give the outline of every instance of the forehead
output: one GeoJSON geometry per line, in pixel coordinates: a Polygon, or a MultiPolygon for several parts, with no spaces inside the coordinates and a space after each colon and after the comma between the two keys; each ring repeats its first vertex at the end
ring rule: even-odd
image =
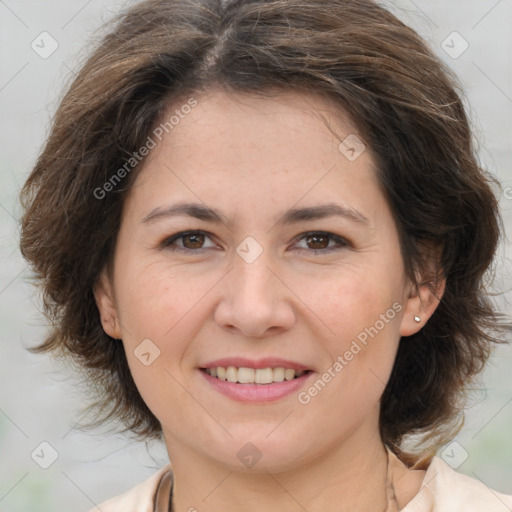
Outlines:
{"type": "Polygon", "coordinates": [[[184,100],[171,104],[153,131],[158,134],[156,147],[150,152],[131,195],[137,204],[150,203],[156,208],[162,203],[184,198],[202,201],[210,205],[227,202],[230,207],[241,206],[256,212],[264,204],[277,204],[276,208],[282,209],[283,204],[329,202],[339,199],[358,202],[358,196],[364,195],[369,199],[377,193],[373,159],[368,147],[357,145],[361,138],[357,129],[340,107],[327,99],[311,94],[288,91],[265,96],[250,94],[234,94],[221,90],[213,90],[184,100]],[[340,142],[347,140],[355,147],[357,159],[340,142]]]}
{"type": "Polygon", "coordinates": [[[342,107],[329,98],[310,93],[293,90],[274,90],[258,93],[239,92],[235,93],[218,88],[214,88],[193,97],[195,106],[189,109],[186,103],[191,103],[190,98],[183,98],[169,106],[160,123],[165,132],[164,137],[175,145],[185,146],[188,139],[193,144],[200,142],[214,144],[217,139],[229,144],[217,149],[222,150],[236,146],[235,142],[239,142],[244,139],[245,150],[250,146],[258,149],[258,142],[263,141],[267,148],[269,143],[268,135],[279,136],[278,143],[288,142],[285,147],[297,146],[300,139],[308,138],[316,146],[327,137],[335,139],[359,131],[342,107]],[[172,118],[174,125],[171,130],[165,130],[165,126],[172,118]],[[166,137],[172,130],[174,137],[166,137]],[[230,145],[226,138],[230,139],[234,142],[230,145]]]}

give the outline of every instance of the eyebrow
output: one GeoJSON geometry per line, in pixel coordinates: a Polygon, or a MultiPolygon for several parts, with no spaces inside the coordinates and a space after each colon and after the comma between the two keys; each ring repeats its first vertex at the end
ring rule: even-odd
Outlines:
{"type": "MultiPolygon", "coordinates": [[[[310,207],[296,208],[290,209],[283,213],[276,221],[276,225],[280,225],[291,224],[308,221],[322,219],[333,216],[339,216],[358,223],[368,223],[368,218],[351,206],[343,204],[330,203],[310,207]]],[[[217,209],[211,208],[199,203],[180,203],[166,207],[157,207],[142,219],[142,223],[151,223],[166,218],[171,218],[177,216],[188,216],[201,220],[218,224],[222,223],[231,228],[233,223],[230,219],[217,209]]]]}

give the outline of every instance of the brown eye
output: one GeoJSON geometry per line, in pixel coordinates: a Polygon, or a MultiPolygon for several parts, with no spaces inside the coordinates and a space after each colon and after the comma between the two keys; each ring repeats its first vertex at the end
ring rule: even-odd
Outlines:
{"type": "Polygon", "coordinates": [[[324,249],[328,247],[329,243],[329,237],[325,235],[319,234],[311,234],[313,235],[308,235],[306,238],[307,243],[310,244],[310,248],[315,249],[324,249]]]}
{"type": "Polygon", "coordinates": [[[201,248],[201,247],[204,242],[204,238],[206,237],[202,234],[188,234],[190,235],[186,235],[182,236],[183,244],[184,247],[188,249],[196,249],[201,248]]]}
{"type": "Polygon", "coordinates": [[[298,242],[305,242],[306,247],[299,247],[299,250],[304,250],[311,253],[324,253],[338,250],[352,246],[349,242],[343,238],[332,233],[326,232],[310,232],[302,235],[298,238],[298,242]]]}
{"type": "Polygon", "coordinates": [[[178,233],[168,238],[162,242],[161,247],[169,250],[181,252],[188,252],[190,253],[195,252],[199,253],[204,249],[214,248],[215,244],[211,243],[211,246],[204,246],[207,239],[211,239],[207,233],[200,231],[188,231],[178,233]]]}

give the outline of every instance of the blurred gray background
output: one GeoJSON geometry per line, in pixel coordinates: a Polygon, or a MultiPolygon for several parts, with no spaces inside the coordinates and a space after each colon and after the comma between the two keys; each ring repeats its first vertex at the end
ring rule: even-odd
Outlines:
{"type": "MultiPolygon", "coordinates": [[[[18,191],[31,168],[48,132],[50,120],[65,86],[69,82],[83,57],[91,47],[96,30],[123,6],[132,3],[108,0],[48,0],[44,1],[0,0],[0,337],[0,511],[83,512],[107,498],[124,491],[146,478],[168,460],[163,446],[135,443],[120,435],[97,432],[87,434],[75,428],[81,422],[80,412],[85,400],[70,369],[45,356],[33,356],[25,349],[43,339],[45,321],[39,312],[37,293],[27,281],[29,273],[17,249],[20,209],[17,203],[18,191]]],[[[510,236],[512,222],[512,0],[402,0],[385,3],[406,22],[414,26],[458,75],[465,89],[479,145],[481,161],[504,183],[501,203],[508,239],[501,249],[496,268],[495,289],[504,293],[496,299],[503,311],[510,315],[512,273],[510,236]]],[[[495,352],[479,386],[475,389],[464,427],[455,441],[438,453],[452,466],[502,492],[512,493],[512,346],[504,346],[495,352]]]]}

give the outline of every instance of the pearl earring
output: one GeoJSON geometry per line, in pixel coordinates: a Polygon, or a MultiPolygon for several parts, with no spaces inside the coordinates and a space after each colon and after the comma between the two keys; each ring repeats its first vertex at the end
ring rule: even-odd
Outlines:
{"type": "Polygon", "coordinates": [[[421,322],[421,318],[418,316],[414,316],[414,321],[418,323],[421,322]]]}

